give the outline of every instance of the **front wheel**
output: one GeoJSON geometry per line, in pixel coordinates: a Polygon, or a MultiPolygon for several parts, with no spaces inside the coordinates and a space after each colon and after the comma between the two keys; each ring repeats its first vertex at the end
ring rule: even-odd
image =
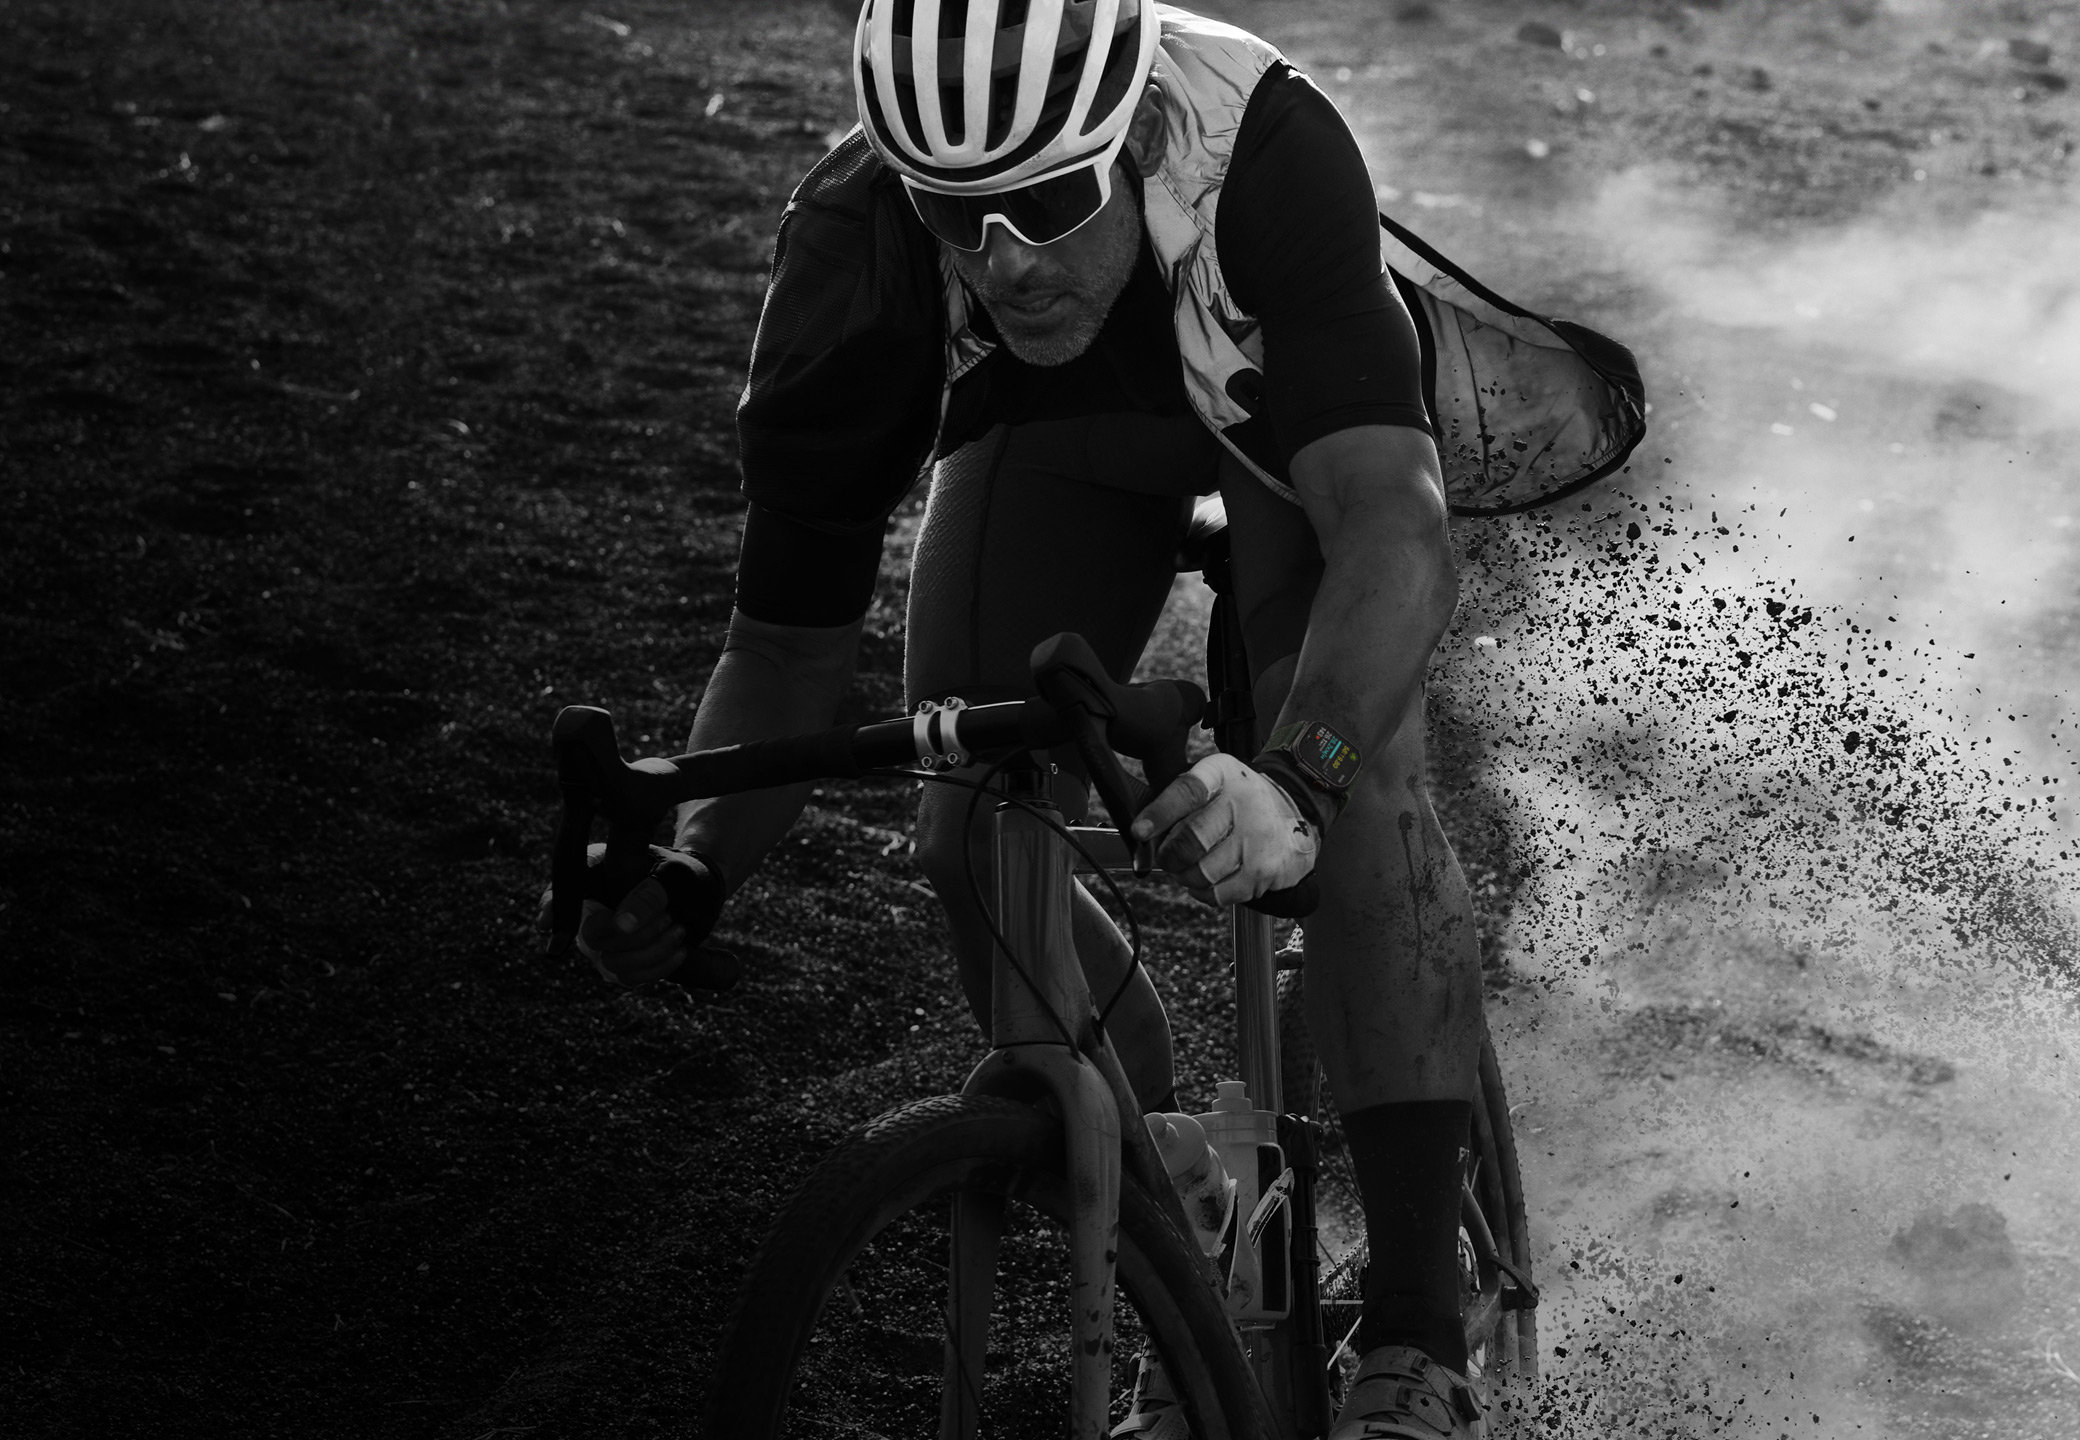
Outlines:
{"type": "MultiPolygon", "coordinates": [[[[1027,1105],[997,1098],[945,1096],[914,1102],[867,1124],[825,1158],[791,1199],[750,1269],[716,1364],[707,1434],[745,1440],[831,1436],[1060,1437],[1067,1410],[1070,1334],[1067,1229],[1070,1207],[1061,1122],[1027,1105]],[[960,1358],[975,1347],[950,1344],[949,1258],[956,1212],[972,1215],[979,1205],[998,1227],[994,1286],[979,1367],[960,1358]]],[[[1131,1177],[1121,1177],[1112,1420],[1123,1417],[1140,1352],[1159,1355],[1200,1440],[1254,1440],[1270,1434],[1235,1336],[1218,1299],[1199,1279],[1194,1256],[1157,1204],[1131,1177]]]]}

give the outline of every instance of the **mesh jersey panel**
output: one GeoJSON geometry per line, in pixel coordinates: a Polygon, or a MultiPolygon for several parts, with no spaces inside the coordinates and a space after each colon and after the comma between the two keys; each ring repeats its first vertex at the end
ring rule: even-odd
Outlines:
{"type": "Polygon", "coordinates": [[[877,162],[862,135],[855,131],[810,171],[780,221],[773,271],[737,416],[740,458],[746,494],[754,502],[812,525],[846,527],[875,523],[884,518],[914,483],[932,445],[944,370],[944,323],[934,242],[925,234],[894,176],[877,162]]]}

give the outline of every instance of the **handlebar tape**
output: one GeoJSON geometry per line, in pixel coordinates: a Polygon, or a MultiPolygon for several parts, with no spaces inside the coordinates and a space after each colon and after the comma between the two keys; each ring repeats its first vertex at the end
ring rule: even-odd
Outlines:
{"type": "MultiPolygon", "coordinates": [[[[596,707],[570,706],[557,714],[552,733],[565,809],[552,850],[552,947],[565,950],[577,934],[586,886],[589,830],[596,815],[609,821],[609,859],[622,852],[632,861],[673,806],[689,800],[826,778],[854,778],[871,769],[907,766],[925,758],[911,719],[841,727],[814,734],[780,737],[665,759],[621,760],[610,713],[596,707]]],[[[1115,750],[1141,760],[1156,791],[1186,769],[1185,737],[1205,708],[1204,692],[1187,682],[1162,681],[1130,686],[1114,681],[1083,637],[1065,632],[1037,646],[1030,662],[1042,699],[970,709],[957,727],[966,752],[1015,744],[1040,749],[1075,739],[1111,812],[1130,820],[1148,794],[1120,765],[1115,750]]]]}
{"type": "MultiPolygon", "coordinates": [[[[778,737],[674,757],[622,761],[610,713],[595,707],[570,705],[559,712],[552,731],[561,782],[569,794],[587,793],[598,813],[618,827],[654,827],[672,806],[693,799],[828,778],[855,778],[870,769],[911,765],[920,759],[912,718],[841,727],[813,734],[778,737]]],[[[1184,736],[1204,708],[1203,692],[1186,682],[1158,682],[1130,687],[1112,681],[1086,642],[1076,635],[1061,635],[1035,651],[1036,675],[1047,704],[1015,703],[970,709],[959,725],[968,749],[1018,743],[1041,749],[1071,738],[1074,728],[1057,711],[1078,708],[1104,722],[1104,737],[1115,749],[1144,761],[1158,785],[1183,772],[1184,736]],[[1043,653],[1052,656],[1041,675],[1043,653]]]]}
{"type": "Polygon", "coordinates": [[[570,706],[560,711],[551,730],[564,806],[552,853],[551,948],[559,954],[568,949],[579,928],[588,878],[587,847],[591,824],[597,814],[609,821],[608,863],[618,869],[643,868],[650,836],[675,803],[704,796],[794,782],[813,775],[855,776],[862,772],[852,744],[859,726],[747,744],[672,759],[643,759],[630,764],[621,759],[610,713],[596,707],[570,706]]]}
{"type": "Polygon", "coordinates": [[[906,763],[914,758],[908,721],[839,727],[818,733],[761,740],[670,758],[648,758],[629,763],[620,759],[610,714],[594,707],[570,706],[559,713],[552,731],[564,787],[583,786],[609,821],[620,826],[655,826],[674,805],[693,799],[828,778],[854,778],[871,766],[906,763]]]}
{"type": "Polygon", "coordinates": [[[551,850],[551,953],[560,956],[575,942],[581,918],[587,874],[587,851],[594,808],[590,785],[566,779],[561,785],[563,808],[551,850]]]}
{"type": "MultiPolygon", "coordinates": [[[[1187,732],[1205,709],[1205,694],[1189,682],[1159,682],[1130,687],[1113,681],[1088,643],[1079,635],[1064,632],[1036,646],[1029,663],[1041,696],[1066,714],[1080,710],[1103,725],[1103,745],[1091,726],[1080,727],[1075,739],[1109,812],[1130,818],[1156,793],[1187,769],[1184,743],[1187,732]],[[1112,749],[1143,760],[1151,783],[1144,790],[1118,764],[1112,749]]],[[[1311,873],[1292,886],[1265,893],[1247,907],[1278,918],[1304,918],[1319,908],[1319,884],[1311,873]]]]}

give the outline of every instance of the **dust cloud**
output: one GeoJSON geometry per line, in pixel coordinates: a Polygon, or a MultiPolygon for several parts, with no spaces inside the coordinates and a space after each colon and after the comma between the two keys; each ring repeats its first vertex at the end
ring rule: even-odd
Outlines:
{"type": "Polygon", "coordinates": [[[1470,720],[1487,756],[1480,788],[1506,819],[1513,909],[1503,944],[1518,981],[1490,1011],[1514,1098],[1538,1265],[1546,1380],[1524,1434],[2070,1437],[2080,1433],[2080,989],[2073,914],[2075,520],[2080,518],[2080,213],[2055,195],[1980,214],[1942,215],[1916,187],[1843,229],[1764,233],[1643,171],[1609,179],[1573,224],[1633,288],[1653,411],[1648,439],[1626,473],[1543,515],[1465,526],[1461,624],[1436,668],[1439,698],[1470,720]]]}

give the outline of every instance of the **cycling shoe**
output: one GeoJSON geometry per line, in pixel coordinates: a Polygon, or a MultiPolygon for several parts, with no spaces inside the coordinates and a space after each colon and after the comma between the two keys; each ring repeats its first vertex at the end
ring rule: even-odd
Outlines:
{"type": "Polygon", "coordinates": [[[1487,1433],[1482,1403],[1467,1380],[1414,1347],[1386,1346],[1369,1351],[1361,1360],[1347,1398],[1329,1434],[1329,1440],[1483,1440],[1487,1433]]]}

